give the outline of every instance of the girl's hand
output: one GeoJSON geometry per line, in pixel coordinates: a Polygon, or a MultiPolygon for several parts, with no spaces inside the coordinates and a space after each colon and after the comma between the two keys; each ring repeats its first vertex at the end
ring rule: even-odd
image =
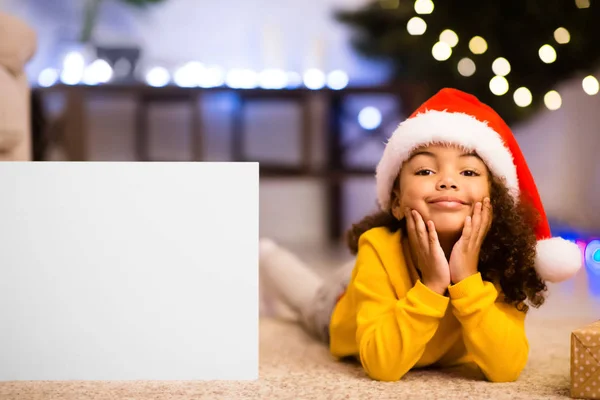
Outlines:
{"type": "Polygon", "coordinates": [[[454,246],[450,258],[449,266],[452,284],[455,284],[472,275],[478,273],[478,266],[480,249],[486,235],[491,225],[492,217],[491,203],[489,198],[485,198],[482,205],[481,201],[476,203],[473,216],[467,216],[461,237],[454,246]]]}
{"type": "Polygon", "coordinates": [[[418,263],[418,267],[421,271],[423,282],[428,288],[440,294],[444,294],[451,282],[449,266],[443,250],[439,242],[433,221],[428,221],[426,225],[421,216],[416,210],[411,210],[407,208],[405,214],[409,239],[412,248],[417,257],[418,263]]]}

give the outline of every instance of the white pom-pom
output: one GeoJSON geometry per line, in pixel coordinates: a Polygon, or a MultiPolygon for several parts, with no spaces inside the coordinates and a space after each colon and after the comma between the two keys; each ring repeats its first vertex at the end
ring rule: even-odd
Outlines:
{"type": "Polygon", "coordinates": [[[538,241],[536,247],[536,258],[535,267],[537,272],[543,280],[556,283],[569,279],[575,275],[583,265],[583,255],[578,245],[574,243],[559,237],[555,237],[538,241]]]}

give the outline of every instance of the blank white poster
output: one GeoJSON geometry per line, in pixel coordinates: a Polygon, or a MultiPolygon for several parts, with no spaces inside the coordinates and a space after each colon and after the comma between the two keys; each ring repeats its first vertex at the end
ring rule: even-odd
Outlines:
{"type": "Polygon", "coordinates": [[[257,163],[211,163],[163,162],[141,163],[0,163],[0,363],[0,380],[258,380],[258,209],[259,174],[257,163]]]}

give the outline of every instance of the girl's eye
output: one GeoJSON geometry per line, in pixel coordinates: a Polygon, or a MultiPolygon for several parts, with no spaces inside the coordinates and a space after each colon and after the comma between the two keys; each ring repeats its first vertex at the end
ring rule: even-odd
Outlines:
{"type": "Polygon", "coordinates": [[[416,172],[416,175],[420,175],[424,176],[433,174],[433,171],[428,169],[423,169],[416,172]]]}
{"type": "Polygon", "coordinates": [[[467,170],[462,172],[462,174],[465,176],[471,177],[475,176],[479,176],[479,173],[475,172],[477,171],[470,170],[467,170]]]}

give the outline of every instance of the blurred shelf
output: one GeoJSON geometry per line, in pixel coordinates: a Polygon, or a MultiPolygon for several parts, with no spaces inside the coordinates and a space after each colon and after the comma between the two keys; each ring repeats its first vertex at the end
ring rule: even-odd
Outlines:
{"type": "MultiPolygon", "coordinates": [[[[177,102],[186,104],[191,110],[189,120],[192,142],[189,161],[204,161],[204,121],[197,105],[204,100],[204,94],[221,93],[232,93],[236,100],[231,114],[232,136],[228,161],[254,161],[260,163],[260,178],[265,179],[285,178],[290,179],[320,179],[327,187],[328,235],[332,241],[340,240],[343,231],[342,218],[344,211],[344,200],[342,194],[342,185],[345,179],[360,177],[374,177],[374,168],[365,168],[347,165],[344,161],[350,146],[343,143],[344,117],[345,100],[347,96],[388,94],[397,99],[396,109],[402,116],[412,112],[423,101],[421,86],[409,83],[402,83],[379,86],[349,86],[340,90],[334,90],[327,87],[315,90],[304,87],[289,89],[235,89],[227,87],[205,88],[188,88],[171,85],[156,87],[137,82],[132,84],[120,83],[111,83],[91,86],[58,84],[50,87],[35,87],[31,90],[41,95],[61,92],[66,98],[64,113],[64,145],[69,161],[88,161],[88,121],[86,103],[89,98],[98,95],[129,95],[136,103],[135,141],[136,161],[159,161],[150,157],[151,144],[148,135],[148,107],[153,103],[177,102]],[[249,130],[246,118],[246,106],[255,101],[292,101],[301,110],[300,131],[301,139],[300,143],[301,163],[296,166],[285,166],[258,160],[248,160],[244,143],[249,130]],[[324,127],[326,152],[323,167],[312,167],[314,133],[312,128],[316,122],[324,127]],[[316,113],[309,104],[315,96],[323,100],[324,114],[316,113]]],[[[382,133],[372,129],[369,134],[375,135],[382,133]]]]}
{"type": "Polygon", "coordinates": [[[278,178],[282,177],[289,178],[314,178],[332,180],[343,180],[348,178],[357,177],[374,176],[375,170],[371,168],[347,168],[343,170],[336,171],[323,169],[319,170],[311,170],[307,171],[294,167],[260,165],[260,176],[266,178],[278,178]]]}
{"type": "Polygon", "coordinates": [[[86,85],[82,84],[70,85],[60,83],[49,87],[33,86],[32,90],[44,93],[71,91],[81,91],[95,93],[105,92],[110,93],[122,92],[129,93],[137,93],[160,96],[181,96],[193,94],[232,92],[247,97],[259,98],[264,97],[296,97],[311,94],[325,94],[337,96],[373,94],[413,94],[419,91],[419,86],[407,83],[371,86],[348,86],[340,90],[336,90],[326,87],[319,89],[309,89],[305,87],[294,88],[268,89],[259,88],[245,89],[232,88],[224,86],[208,88],[194,87],[183,87],[172,85],[157,87],[135,82],[137,83],[111,83],[96,85],[86,85]]]}

